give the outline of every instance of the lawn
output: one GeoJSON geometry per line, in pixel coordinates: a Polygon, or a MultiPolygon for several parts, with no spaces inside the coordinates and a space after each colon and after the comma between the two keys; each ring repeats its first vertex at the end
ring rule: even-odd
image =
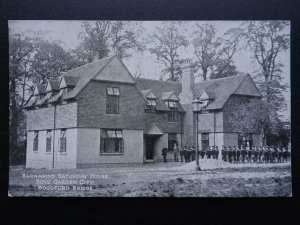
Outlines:
{"type": "Polygon", "coordinates": [[[10,170],[9,191],[9,196],[55,196],[60,197],[69,196],[92,197],[280,197],[288,197],[292,195],[291,167],[290,163],[259,164],[231,164],[215,160],[204,159],[200,161],[201,171],[195,172],[195,162],[185,164],[172,162],[166,163],[152,163],[141,165],[104,165],[99,168],[54,170],[40,169],[22,169],[18,168],[10,170]]]}

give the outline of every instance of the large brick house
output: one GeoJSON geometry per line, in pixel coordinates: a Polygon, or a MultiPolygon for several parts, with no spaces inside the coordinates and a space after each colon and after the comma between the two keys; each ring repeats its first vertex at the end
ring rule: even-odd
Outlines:
{"type": "MultiPolygon", "coordinates": [[[[237,145],[244,141],[231,127],[228,119],[232,106],[248,99],[255,98],[259,99],[260,95],[255,85],[249,75],[232,77],[197,83],[194,82],[193,71],[189,65],[183,68],[183,83],[176,82],[153,80],[133,77],[118,57],[112,56],[85,65],[66,72],[59,80],[50,80],[45,84],[36,85],[32,98],[26,103],[27,115],[27,143],[26,168],[70,168],[91,167],[106,163],[139,163],[162,160],[161,151],[163,145],[171,149],[174,144],[181,145],[196,145],[196,137],[198,133],[199,146],[208,145],[237,145]],[[198,131],[196,131],[196,121],[198,121],[198,131]]],[[[249,144],[257,145],[261,143],[260,133],[249,135],[247,140],[249,144]]],[[[169,159],[173,159],[172,154],[168,154],[169,159]]]]}

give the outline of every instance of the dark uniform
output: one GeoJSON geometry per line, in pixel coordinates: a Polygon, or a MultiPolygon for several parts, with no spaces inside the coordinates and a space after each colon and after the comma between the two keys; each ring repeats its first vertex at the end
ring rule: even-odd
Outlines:
{"type": "Polygon", "coordinates": [[[240,163],[241,147],[239,145],[237,148],[237,154],[236,152],[237,159],[237,163],[240,163]]]}
{"type": "Polygon", "coordinates": [[[180,147],[179,150],[181,162],[184,162],[184,152],[183,147],[180,147]]]}
{"type": "Polygon", "coordinates": [[[242,146],[241,154],[242,156],[242,161],[244,164],[245,161],[245,157],[247,153],[245,146],[242,146]]]}
{"type": "Polygon", "coordinates": [[[212,154],[212,150],[210,145],[207,150],[207,158],[210,159],[212,154]]]}
{"type": "Polygon", "coordinates": [[[226,163],[227,159],[227,151],[226,146],[223,145],[222,148],[222,153],[223,161],[225,161],[226,163]]]}
{"type": "Polygon", "coordinates": [[[165,147],[162,149],[162,153],[164,161],[165,162],[167,162],[167,159],[166,158],[168,149],[165,147]]]}
{"type": "Polygon", "coordinates": [[[216,155],[216,159],[218,159],[219,155],[219,150],[217,145],[216,147],[215,153],[216,155]]]}
{"type": "Polygon", "coordinates": [[[194,146],[193,146],[191,150],[191,160],[194,161],[195,159],[196,154],[196,150],[194,146]]]}
{"type": "Polygon", "coordinates": [[[187,148],[186,157],[186,161],[189,162],[191,161],[191,147],[189,147],[187,148]]]}
{"type": "Polygon", "coordinates": [[[228,146],[228,160],[231,164],[232,162],[232,154],[233,152],[231,146],[228,146]]]}
{"type": "Polygon", "coordinates": [[[248,146],[247,155],[248,159],[248,163],[249,161],[251,164],[252,151],[252,147],[248,146]]]}
{"type": "Polygon", "coordinates": [[[205,154],[205,148],[202,148],[200,153],[202,160],[204,158],[205,154]]]}
{"type": "Polygon", "coordinates": [[[235,164],[237,160],[236,155],[237,157],[237,148],[238,147],[234,146],[232,151],[233,161],[235,164]]]}

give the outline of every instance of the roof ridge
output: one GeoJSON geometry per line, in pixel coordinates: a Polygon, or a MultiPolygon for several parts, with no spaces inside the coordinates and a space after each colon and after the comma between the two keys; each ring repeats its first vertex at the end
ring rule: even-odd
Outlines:
{"type": "Polygon", "coordinates": [[[182,84],[181,83],[180,81],[167,81],[159,80],[148,78],[144,78],[138,77],[140,78],[133,78],[136,80],[140,79],[153,81],[162,82],[166,82],[178,84],[182,84]]]}
{"type": "Polygon", "coordinates": [[[104,57],[104,58],[93,61],[89,63],[87,63],[72,69],[67,71],[63,73],[62,72],[62,76],[65,76],[65,74],[75,70],[79,68],[81,68],[91,64],[99,62],[104,60],[105,59],[112,58],[116,56],[117,55],[113,55],[113,56],[104,57]]]}
{"type": "Polygon", "coordinates": [[[202,84],[203,83],[216,81],[228,79],[233,78],[240,77],[244,76],[245,77],[249,75],[247,74],[243,74],[239,75],[236,75],[225,77],[215,79],[207,80],[203,81],[195,82],[195,84],[200,84],[201,83],[202,84]]]}

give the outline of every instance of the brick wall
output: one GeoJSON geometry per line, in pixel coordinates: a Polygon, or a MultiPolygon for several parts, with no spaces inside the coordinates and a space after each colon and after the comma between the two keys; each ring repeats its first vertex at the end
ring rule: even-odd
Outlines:
{"type": "Polygon", "coordinates": [[[82,91],[79,95],[77,99],[78,105],[78,127],[110,128],[131,129],[145,129],[144,115],[145,117],[144,108],[144,100],[143,98],[134,85],[117,83],[109,83],[97,81],[91,81],[82,91]],[[106,114],[106,86],[114,87],[118,87],[120,91],[119,104],[119,114],[106,114]]]}

